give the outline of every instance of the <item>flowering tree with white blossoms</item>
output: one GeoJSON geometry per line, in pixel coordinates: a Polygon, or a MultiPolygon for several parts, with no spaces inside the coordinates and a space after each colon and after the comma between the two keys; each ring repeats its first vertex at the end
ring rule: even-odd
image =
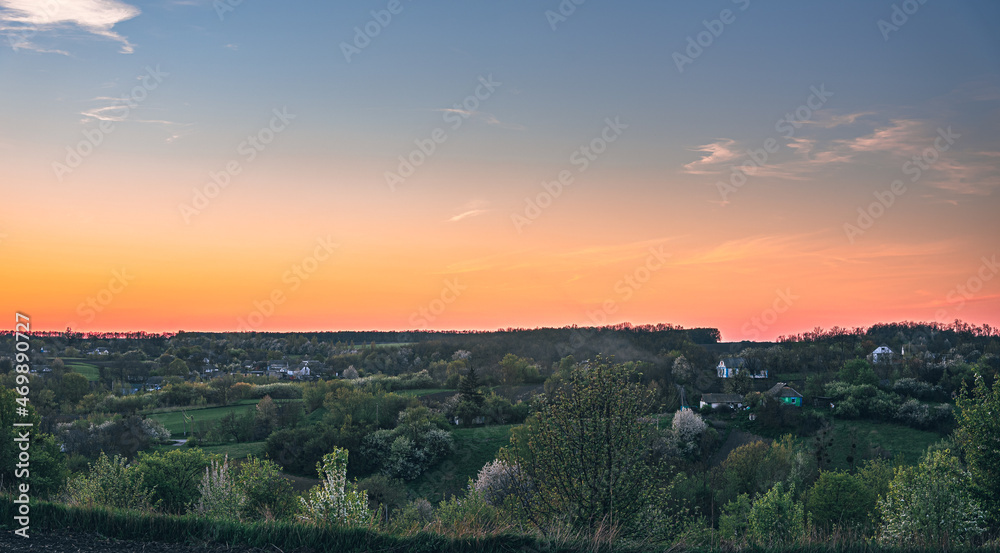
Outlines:
{"type": "Polygon", "coordinates": [[[228,454],[222,463],[213,460],[210,467],[206,467],[199,489],[201,496],[195,510],[198,514],[215,518],[230,519],[239,519],[244,506],[247,500],[246,494],[233,477],[228,464],[228,454]]]}
{"type": "Polygon", "coordinates": [[[347,482],[346,476],[348,460],[348,449],[334,448],[333,452],[324,455],[321,463],[317,463],[318,473],[323,480],[321,484],[310,489],[306,496],[301,498],[303,513],[298,516],[303,521],[316,524],[363,525],[372,521],[374,515],[369,511],[367,492],[363,490],[359,491],[353,484],[347,482]]]}

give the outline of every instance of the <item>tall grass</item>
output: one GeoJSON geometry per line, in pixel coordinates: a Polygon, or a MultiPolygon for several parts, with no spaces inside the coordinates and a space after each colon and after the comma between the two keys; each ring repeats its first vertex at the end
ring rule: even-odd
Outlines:
{"type": "MultiPolygon", "coordinates": [[[[431,553],[467,552],[486,553],[538,552],[555,553],[590,553],[689,552],[720,553],[743,552],[867,553],[924,552],[941,551],[940,547],[904,548],[881,545],[849,535],[810,534],[798,543],[782,547],[762,547],[719,542],[709,544],[680,542],[667,547],[617,539],[615,527],[607,526],[592,536],[569,533],[545,539],[537,536],[502,533],[492,534],[459,532],[468,537],[456,538],[424,531],[406,531],[391,533],[366,528],[322,527],[289,522],[250,522],[222,521],[194,515],[172,515],[150,514],[98,507],[72,507],[48,501],[31,501],[31,533],[36,534],[49,530],[60,531],[95,532],[105,537],[146,542],[185,543],[215,543],[228,545],[267,548],[274,546],[284,551],[310,547],[318,552],[365,552],[369,551],[431,553]]],[[[16,507],[10,495],[0,495],[0,528],[11,529],[16,507]]],[[[1000,544],[994,540],[990,546],[975,548],[956,547],[950,552],[1000,552],[1000,544]]]]}

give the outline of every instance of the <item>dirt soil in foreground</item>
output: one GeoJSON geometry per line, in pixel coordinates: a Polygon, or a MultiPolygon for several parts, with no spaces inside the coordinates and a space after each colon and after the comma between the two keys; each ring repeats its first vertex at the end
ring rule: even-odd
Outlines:
{"type": "Polygon", "coordinates": [[[131,541],[106,538],[97,534],[87,533],[40,530],[29,532],[30,537],[25,539],[8,530],[0,530],[0,550],[6,553],[33,552],[56,553],[315,553],[312,548],[283,551],[273,546],[267,548],[233,547],[217,544],[207,544],[203,545],[131,541]]]}

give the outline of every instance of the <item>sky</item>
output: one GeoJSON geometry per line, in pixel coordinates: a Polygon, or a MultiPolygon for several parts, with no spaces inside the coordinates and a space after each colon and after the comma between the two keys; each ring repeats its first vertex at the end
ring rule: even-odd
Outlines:
{"type": "Polygon", "coordinates": [[[1000,324],[1000,33],[1000,3],[987,0],[689,1],[510,0],[504,2],[155,0],[0,0],[0,317],[26,314],[35,330],[266,331],[456,329],[658,323],[719,328],[725,341],[764,340],[814,329],[904,320],[1000,324]]]}

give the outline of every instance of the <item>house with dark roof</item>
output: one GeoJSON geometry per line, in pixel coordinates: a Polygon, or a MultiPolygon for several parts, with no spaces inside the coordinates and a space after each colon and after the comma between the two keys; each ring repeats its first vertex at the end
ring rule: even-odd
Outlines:
{"type": "Polygon", "coordinates": [[[713,393],[706,393],[702,395],[700,402],[700,407],[710,406],[716,408],[726,406],[734,408],[741,408],[744,402],[744,397],[739,394],[713,393]]]}
{"type": "Polygon", "coordinates": [[[767,391],[768,394],[785,404],[801,407],[802,405],[803,396],[795,390],[782,382],[780,382],[767,391]]]}

